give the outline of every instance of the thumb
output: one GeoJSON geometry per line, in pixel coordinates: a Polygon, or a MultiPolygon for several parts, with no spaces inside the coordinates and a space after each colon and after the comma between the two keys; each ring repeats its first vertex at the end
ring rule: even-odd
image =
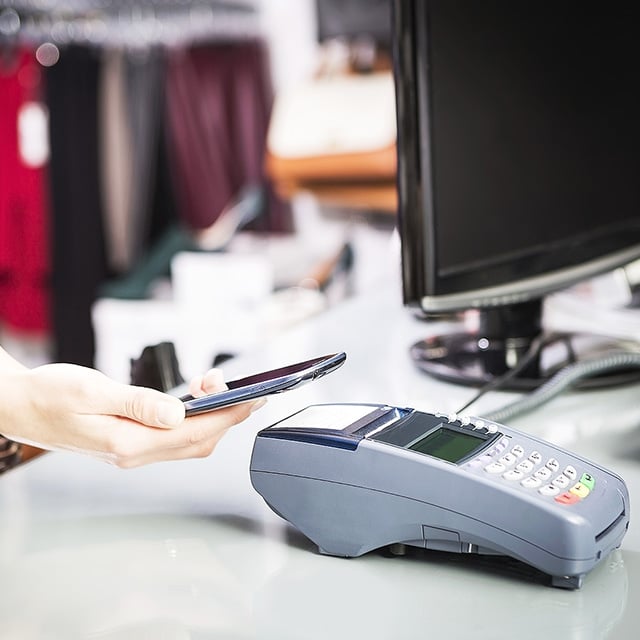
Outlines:
{"type": "Polygon", "coordinates": [[[120,397],[116,400],[117,404],[116,414],[130,419],[148,426],[163,428],[174,428],[180,425],[185,417],[185,409],[184,404],[180,399],[152,389],[122,384],[120,397]]]}

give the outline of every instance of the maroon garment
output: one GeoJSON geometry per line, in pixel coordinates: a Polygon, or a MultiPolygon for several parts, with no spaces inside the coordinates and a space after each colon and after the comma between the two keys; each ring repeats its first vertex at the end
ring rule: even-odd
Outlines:
{"type": "Polygon", "coordinates": [[[220,43],[173,49],[168,52],[166,82],[167,121],[170,155],[179,214],[187,226],[197,230],[210,226],[230,202],[248,185],[265,185],[269,194],[265,214],[249,228],[275,232],[287,232],[293,230],[289,206],[277,198],[269,187],[264,170],[264,157],[270,112],[273,98],[265,48],[261,42],[220,43]]]}
{"type": "Polygon", "coordinates": [[[0,320],[17,330],[41,333],[49,332],[50,326],[48,225],[49,211],[46,166],[32,167],[25,164],[20,156],[19,145],[18,119],[21,107],[28,102],[41,101],[44,76],[32,50],[22,49],[14,52],[0,51],[0,320]]]}

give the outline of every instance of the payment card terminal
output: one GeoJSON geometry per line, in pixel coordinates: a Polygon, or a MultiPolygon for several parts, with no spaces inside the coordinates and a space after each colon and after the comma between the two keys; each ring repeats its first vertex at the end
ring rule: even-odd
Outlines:
{"type": "Polygon", "coordinates": [[[352,558],[376,549],[399,544],[450,552],[507,555],[550,575],[552,586],[579,589],[585,575],[621,543],[629,524],[629,495],[624,481],[612,472],[555,445],[503,425],[479,418],[427,413],[409,408],[364,404],[328,404],[310,406],[257,433],[250,465],[251,484],[273,510],[317,544],[321,553],[352,558]]]}

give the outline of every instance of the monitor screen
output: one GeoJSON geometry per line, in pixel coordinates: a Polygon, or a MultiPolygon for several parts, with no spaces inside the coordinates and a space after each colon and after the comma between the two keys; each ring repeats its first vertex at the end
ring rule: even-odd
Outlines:
{"type": "Polygon", "coordinates": [[[556,3],[459,0],[393,0],[393,38],[398,120],[398,165],[399,221],[402,249],[404,302],[428,312],[483,310],[495,332],[518,335],[518,331],[494,317],[514,318],[529,338],[539,332],[542,296],[633,260],[640,256],[640,182],[636,176],[640,163],[640,119],[634,79],[640,62],[640,46],[628,5],[618,2],[600,8],[565,0],[556,3]]]}
{"type": "Polygon", "coordinates": [[[362,37],[372,38],[379,45],[388,49],[390,37],[390,0],[316,0],[316,7],[318,31],[318,39],[322,42],[330,39],[337,38],[348,40],[355,40],[362,37]]]}

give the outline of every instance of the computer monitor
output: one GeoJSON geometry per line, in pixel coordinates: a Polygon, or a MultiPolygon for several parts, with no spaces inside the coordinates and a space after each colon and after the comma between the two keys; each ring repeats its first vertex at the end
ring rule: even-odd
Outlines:
{"type": "MultiPolygon", "coordinates": [[[[428,373],[453,381],[481,385],[510,371],[542,333],[542,301],[546,295],[640,257],[640,105],[636,83],[640,60],[640,40],[628,5],[616,1],[600,7],[567,0],[552,3],[505,0],[392,0],[394,71],[397,97],[399,218],[404,303],[428,314],[474,310],[479,322],[476,331],[428,338],[411,348],[417,364],[428,373]]],[[[511,388],[532,388],[546,375],[539,356],[511,380],[511,388]]]]}

